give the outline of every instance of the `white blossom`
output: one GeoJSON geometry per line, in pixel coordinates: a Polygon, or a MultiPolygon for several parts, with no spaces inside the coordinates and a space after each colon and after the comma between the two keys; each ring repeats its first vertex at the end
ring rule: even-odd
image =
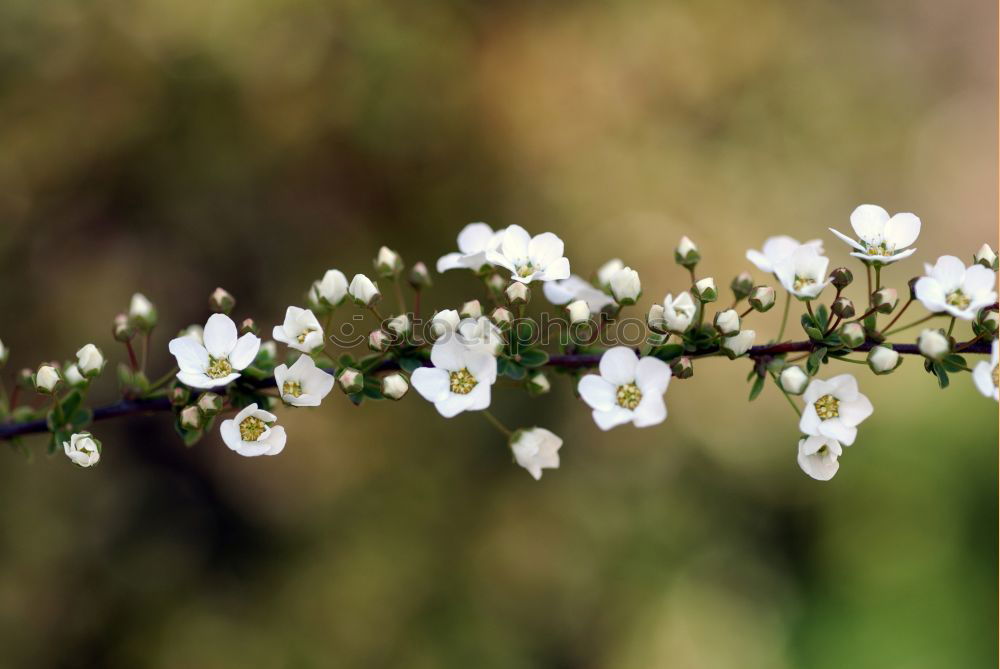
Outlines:
{"type": "Polygon", "coordinates": [[[713,277],[705,277],[695,282],[693,289],[696,297],[703,303],[714,302],[718,297],[718,292],[716,283],[713,277]]]}
{"type": "Polygon", "coordinates": [[[641,293],[641,284],[638,272],[626,266],[619,270],[611,276],[610,288],[616,300],[623,305],[627,305],[634,304],[641,293]]]}
{"type": "Polygon", "coordinates": [[[308,355],[301,355],[290,367],[284,363],[274,369],[275,384],[284,402],[291,405],[303,407],[320,405],[322,400],[331,392],[335,383],[335,377],[316,366],[315,361],[308,355]]]}
{"type": "Polygon", "coordinates": [[[478,318],[483,315],[482,305],[479,300],[475,299],[466,302],[462,304],[459,310],[460,316],[464,318],[478,318]]]}
{"type": "Polygon", "coordinates": [[[672,332],[682,333],[688,329],[694,318],[697,308],[691,296],[687,291],[683,291],[675,297],[668,293],[663,301],[663,318],[667,329],[672,332]]]}
{"type": "Polygon", "coordinates": [[[91,377],[97,376],[102,370],[105,364],[105,359],[101,351],[93,344],[87,344],[76,352],[77,360],[77,366],[79,370],[84,376],[91,377]]]}
{"type": "Polygon", "coordinates": [[[928,311],[935,313],[945,312],[955,317],[966,320],[974,320],[979,310],[997,300],[996,283],[996,273],[979,264],[968,267],[957,257],[946,255],[940,257],[934,265],[925,264],[926,276],[920,278],[915,285],[915,296],[928,311]]]}
{"type": "Polygon", "coordinates": [[[614,303],[614,299],[609,295],[578,275],[572,275],[568,278],[563,280],[550,281],[543,283],[543,292],[545,296],[553,305],[564,305],[577,300],[585,300],[591,312],[598,313],[605,307],[614,303]]]}
{"type": "Polygon", "coordinates": [[[592,408],[592,415],[597,425],[604,431],[630,421],[637,427],[645,427],[661,423],[667,417],[667,409],[663,397],[667,389],[671,375],[670,367],[663,361],[653,357],[638,358],[635,352],[630,348],[619,346],[606,350],[599,362],[599,374],[588,374],[579,380],[578,391],[583,400],[592,408]]]}
{"type": "Polygon", "coordinates": [[[385,277],[391,277],[399,274],[403,268],[403,262],[401,256],[395,251],[383,245],[379,250],[376,258],[374,262],[374,266],[379,275],[385,277]]]}
{"type": "Polygon", "coordinates": [[[809,378],[800,366],[792,365],[783,369],[779,377],[781,388],[786,392],[793,395],[799,395],[803,393],[809,381],[809,378]]]}
{"type": "Polygon", "coordinates": [[[43,364],[38,369],[35,376],[35,387],[39,392],[52,393],[61,380],[59,372],[53,365],[43,364]]]}
{"type": "Polygon", "coordinates": [[[313,300],[319,303],[331,307],[339,306],[347,296],[348,284],[346,277],[340,270],[334,269],[327,270],[322,279],[313,283],[311,291],[313,300]]]}
{"type": "Polygon", "coordinates": [[[760,270],[767,273],[774,273],[778,264],[790,258],[795,251],[802,246],[813,247],[819,254],[823,253],[823,240],[812,240],[802,243],[788,235],[778,235],[766,239],[761,250],[748,250],[745,257],[760,270]]]}
{"type": "Polygon", "coordinates": [[[299,351],[310,353],[325,346],[324,332],[316,316],[311,310],[290,305],[286,310],[283,324],[273,328],[272,333],[273,339],[299,351]]]}
{"type": "Polygon", "coordinates": [[[817,298],[829,282],[827,275],[829,259],[819,253],[814,246],[801,246],[788,257],[775,266],[775,274],[785,290],[801,300],[809,300],[817,298]]]}
{"type": "Polygon", "coordinates": [[[491,387],[495,383],[497,374],[497,362],[493,356],[467,349],[455,338],[446,338],[435,343],[431,350],[431,361],[434,367],[420,367],[411,374],[411,383],[420,395],[432,403],[443,417],[450,418],[464,411],[482,410],[488,408],[491,400],[491,387]]]}
{"type": "Polygon", "coordinates": [[[7,361],[9,359],[10,349],[4,345],[4,343],[0,340],[0,367],[2,367],[7,361]]]}
{"type": "Polygon", "coordinates": [[[995,269],[997,261],[997,255],[989,244],[984,243],[974,255],[974,261],[979,264],[983,265],[989,269],[995,269]]]}
{"type": "Polygon", "coordinates": [[[447,254],[437,260],[437,272],[443,272],[458,268],[464,268],[478,270],[485,266],[489,265],[486,256],[487,251],[499,245],[503,234],[503,230],[495,231],[484,223],[479,222],[466,225],[459,234],[457,240],[459,251],[447,254]]]}
{"type": "Polygon", "coordinates": [[[687,236],[682,236],[675,250],[675,254],[683,258],[687,257],[690,252],[698,252],[699,250],[696,244],[687,236]]]}
{"type": "Polygon", "coordinates": [[[240,372],[254,362],[259,350],[261,340],[250,332],[238,338],[236,324],[226,314],[213,314],[208,320],[204,328],[203,343],[191,336],[178,337],[169,342],[169,351],[176,357],[179,370],[176,378],[187,386],[198,388],[212,388],[229,384],[240,376],[240,372]]]}
{"type": "Polygon", "coordinates": [[[74,464],[84,468],[90,467],[95,465],[99,462],[101,454],[101,443],[88,432],[72,433],[70,440],[63,442],[63,448],[66,455],[74,464]]]}
{"type": "Polygon", "coordinates": [[[510,270],[512,279],[524,283],[529,283],[534,280],[548,281],[567,279],[570,275],[570,265],[568,259],[564,257],[564,243],[556,234],[547,232],[531,237],[528,232],[518,225],[512,225],[505,230],[498,246],[487,251],[486,255],[487,261],[510,270]]]}
{"type": "Polygon", "coordinates": [[[932,360],[938,360],[951,352],[951,345],[949,340],[941,330],[935,329],[924,329],[918,337],[918,348],[921,354],[932,360]]]}
{"type": "Polygon", "coordinates": [[[279,454],[285,447],[287,437],[283,427],[276,425],[277,416],[260,408],[254,403],[244,408],[233,418],[222,422],[220,430],[224,443],[232,450],[243,456],[250,457],[265,455],[271,456],[279,454]]]}
{"type": "Polygon", "coordinates": [[[542,469],[558,469],[560,462],[558,452],[563,443],[562,439],[547,429],[538,427],[518,429],[510,439],[510,447],[518,465],[526,469],[535,480],[539,480],[542,476],[542,469]]]}
{"type": "Polygon", "coordinates": [[[992,343],[991,352],[991,356],[989,361],[979,361],[973,369],[972,375],[975,386],[984,396],[1000,401],[1000,389],[998,389],[998,374],[1000,374],[1000,351],[998,351],[998,340],[994,339],[992,343]]]}
{"type": "Polygon", "coordinates": [[[921,220],[912,213],[898,213],[890,217],[886,210],[876,205],[862,204],[853,211],[850,217],[850,222],[859,239],[858,242],[830,227],[831,232],[854,249],[851,255],[866,261],[887,264],[906,258],[914,253],[915,249],[907,248],[915,242],[919,235],[921,227],[921,220]]]}
{"type": "Polygon", "coordinates": [[[621,269],[625,267],[624,262],[620,259],[614,258],[602,264],[596,271],[597,278],[597,282],[603,289],[610,289],[611,278],[621,269]]]}
{"type": "Polygon", "coordinates": [[[369,307],[375,304],[381,298],[381,294],[376,284],[363,274],[356,274],[349,285],[348,292],[356,304],[365,307],[369,307]]]}
{"type": "Polygon", "coordinates": [[[735,358],[747,353],[752,346],[755,339],[755,330],[741,330],[735,335],[723,338],[720,345],[722,350],[731,357],[735,358]]]}
{"type": "Polygon", "coordinates": [[[840,443],[834,439],[821,436],[809,436],[800,440],[798,444],[798,464],[803,471],[815,480],[826,481],[832,479],[839,469],[839,458],[842,454],[843,449],[840,443]]]}
{"type": "Polygon", "coordinates": [[[867,397],[859,392],[857,381],[852,374],[842,374],[826,380],[812,379],[803,396],[805,405],[799,424],[799,429],[805,434],[811,436],[820,436],[835,440],[846,446],[853,444],[856,438],[858,425],[873,413],[873,407],[867,397]]]}

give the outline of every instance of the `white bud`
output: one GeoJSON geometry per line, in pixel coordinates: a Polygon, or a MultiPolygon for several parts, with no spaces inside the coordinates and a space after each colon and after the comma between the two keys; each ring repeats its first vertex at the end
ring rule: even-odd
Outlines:
{"type": "Polygon", "coordinates": [[[732,309],[727,310],[717,313],[714,320],[714,324],[717,330],[724,336],[730,336],[738,333],[740,329],[740,317],[736,310],[732,309]]]}
{"type": "Polygon", "coordinates": [[[157,313],[153,304],[145,296],[140,293],[135,293],[131,298],[129,310],[129,320],[138,328],[144,330],[148,330],[155,326],[157,319],[157,313]]]}
{"type": "Polygon", "coordinates": [[[271,340],[261,343],[257,358],[259,360],[268,360],[266,361],[274,360],[277,356],[277,345],[275,341],[271,340]]]}
{"type": "Polygon", "coordinates": [[[680,256],[685,257],[692,251],[696,252],[699,250],[696,244],[687,236],[682,236],[676,248],[676,251],[680,256]]]}
{"type": "Polygon", "coordinates": [[[390,319],[387,323],[387,328],[392,332],[401,337],[403,337],[411,331],[411,322],[408,314],[402,314],[390,319]]]}
{"type": "Polygon", "coordinates": [[[840,337],[844,344],[851,348],[855,348],[864,343],[866,336],[864,329],[858,322],[848,322],[840,330],[840,337]]]}
{"type": "Polygon", "coordinates": [[[533,394],[543,394],[549,392],[551,389],[551,385],[547,376],[542,372],[537,372],[528,380],[528,389],[533,394]]]}
{"type": "Polygon", "coordinates": [[[91,378],[97,376],[102,370],[105,364],[105,358],[99,349],[93,344],[87,344],[76,353],[78,370],[84,375],[91,378]]]}
{"type": "Polygon", "coordinates": [[[68,385],[75,387],[79,387],[84,385],[88,382],[81,372],[77,364],[70,364],[64,368],[63,375],[68,385]]]}
{"type": "Polygon", "coordinates": [[[190,405],[181,410],[179,414],[179,422],[182,427],[187,430],[196,430],[200,428],[202,423],[202,417],[201,412],[198,407],[194,405],[190,405]]]}
{"type": "Polygon", "coordinates": [[[710,277],[706,277],[697,281],[694,287],[694,291],[697,298],[703,303],[712,302],[716,300],[718,296],[717,288],[714,278],[710,277]]]}
{"type": "Polygon", "coordinates": [[[660,304],[655,304],[651,306],[647,316],[647,324],[650,329],[658,333],[665,333],[668,328],[666,321],[664,307],[660,304]]]}
{"type": "Polygon", "coordinates": [[[623,305],[630,305],[635,303],[641,293],[641,285],[639,274],[634,270],[629,267],[624,267],[612,275],[610,282],[610,288],[617,302],[623,305]]]}
{"type": "Polygon", "coordinates": [[[611,279],[617,272],[625,267],[624,263],[619,259],[615,258],[603,264],[597,271],[598,284],[605,288],[610,287],[611,279]]]}
{"type": "Polygon", "coordinates": [[[390,347],[390,336],[380,329],[376,329],[369,334],[368,341],[368,345],[369,349],[375,352],[384,352],[390,347]]]}
{"type": "Polygon", "coordinates": [[[786,392],[793,395],[799,395],[804,391],[809,382],[809,378],[802,368],[796,365],[792,365],[784,368],[779,376],[781,388],[786,392]]]}
{"type": "Polygon", "coordinates": [[[334,269],[326,271],[321,280],[314,282],[312,289],[312,296],[314,300],[329,307],[334,307],[342,303],[346,297],[348,289],[348,283],[344,274],[341,271],[334,269]]]}
{"type": "Polygon", "coordinates": [[[0,340],[0,367],[3,367],[9,359],[9,349],[0,340]]]}
{"type": "Polygon", "coordinates": [[[359,306],[370,307],[377,303],[381,299],[381,294],[376,284],[363,274],[356,274],[351,281],[348,291],[351,297],[359,306]]]}
{"type": "Polygon", "coordinates": [[[983,265],[990,269],[994,269],[997,262],[997,256],[989,244],[984,243],[974,255],[974,261],[979,264],[983,265]]]}
{"type": "Polygon", "coordinates": [[[490,317],[493,323],[502,328],[510,326],[513,323],[514,317],[510,310],[502,306],[494,309],[490,317]]]}
{"type": "Polygon", "coordinates": [[[344,368],[337,377],[337,381],[343,391],[347,394],[353,394],[361,391],[364,386],[364,376],[359,370],[352,368],[344,368]]]}
{"type": "Polygon", "coordinates": [[[64,451],[67,457],[76,465],[86,468],[97,464],[100,460],[101,448],[101,443],[88,432],[77,433],[72,435],[70,441],[63,442],[64,451]]]}
{"type": "Polygon", "coordinates": [[[527,304],[530,300],[531,295],[529,287],[525,283],[517,282],[513,282],[506,288],[505,292],[508,303],[512,305],[516,305],[527,304]]]}
{"type": "Polygon", "coordinates": [[[470,300],[462,305],[459,311],[462,318],[472,318],[477,319],[482,316],[482,310],[481,303],[477,300],[470,300]]]}
{"type": "Polygon", "coordinates": [[[892,371],[898,366],[900,359],[900,354],[896,351],[889,347],[880,345],[872,348],[868,355],[867,362],[872,371],[877,374],[886,374],[892,371]]]}
{"type": "Polygon", "coordinates": [[[590,321],[591,313],[590,308],[585,300],[577,300],[570,303],[565,307],[570,324],[576,324],[590,321]]]}
{"type": "Polygon", "coordinates": [[[430,322],[431,334],[435,339],[439,339],[445,335],[456,331],[461,320],[459,313],[455,310],[444,310],[434,314],[430,322]]]}
{"type": "Polygon", "coordinates": [[[750,349],[753,344],[755,337],[755,331],[751,330],[742,330],[736,335],[722,339],[721,347],[730,357],[734,358],[744,354],[750,349]]]}
{"type": "Polygon", "coordinates": [[[511,438],[509,444],[517,464],[526,469],[533,478],[537,480],[541,478],[543,469],[554,469],[559,467],[559,456],[558,452],[563,443],[562,439],[547,429],[536,427],[517,430],[511,438]]]}
{"type": "Polygon", "coordinates": [[[51,365],[43,364],[39,368],[35,376],[35,386],[38,391],[44,393],[51,393],[59,383],[61,379],[60,375],[57,369],[51,365]]]}
{"type": "Polygon", "coordinates": [[[940,330],[934,329],[924,329],[918,338],[918,347],[921,354],[930,359],[934,360],[938,360],[948,354],[951,348],[949,340],[940,330]]]}
{"type": "Polygon", "coordinates": [[[399,373],[392,373],[384,377],[383,376],[381,389],[384,396],[394,400],[398,400],[405,396],[409,389],[409,385],[405,377],[399,373]]]}
{"type": "Polygon", "coordinates": [[[398,275],[403,270],[403,263],[399,254],[383,245],[379,250],[374,264],[375,268],[379,275],[386,278],[390,278],[398,275]]]}

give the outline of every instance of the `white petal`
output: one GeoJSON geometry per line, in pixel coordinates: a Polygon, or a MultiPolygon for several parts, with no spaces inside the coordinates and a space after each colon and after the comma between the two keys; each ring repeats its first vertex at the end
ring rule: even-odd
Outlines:
{"type": "Polygon", "coordinates": [[[457,371],[461,369],[465,366],[465,349],[458,340],[457,337],[447,336],[438,341],[432,346],[431,355],[431,362],[435,367],[451,371],[457,371]]]}
{"type": "Polygon", "coordinates": [[[799,424],[799,429],[804,435],[820,435],[819,426],[821,421],[812,403],[808,401],[802,413],[799,424]]]}
{"type": "Polygon", "coordinates": [[[570,266],[568,258],[560,258],[549,264],[541,274],[541,279],[545,281],[567,279],[570,275],[570,266]]]}
{"type": "Polygon", "coordinates": [[[852,247],[857,250],[863,252],[866,248],[860,244],[856,241],[847,236],[832,228],[828,228],[833,234],[852,247]]]}
{"type": "Polygon", "coordinates": [[[247,333],[238,339],[235,346],[229,356],[229,360],[234,370],[242,370],[249,366],[255,359],[258,353],[261,342],[260,338],[251,333],[247,333]]]}
{"type": "Polygon", "coordinates": [[[908,247],[914,243],[919,235],[921,227],[921,222],[919,218],[911,213],[897,213],[889,219],[884,228],[884,239],[888,245],[896,249],[902,249],[908,247]]]}
{"type": "Polygon", "coordinates": [[[435,407],[438,411],[440,415],[446,418],[450,418],[470,408],[473,401],[472,393],[462,395],[460,394],[450,393],[444,398],[434,403],[435,407]]]}
{"type": "Polygon", "coordinates": [[[870,243],[877,243],[883,239],[884,229],[889,217],[888,212],[883,208],[876,205],[864,204],[857,207],[851,215],[850,219],[853,229],[860,239],[870,243]]]}
{"type": "Polygon", "coordinates": [[[216,359],[228,357],[236,345],[237,341],[237,329],[235,324],[226,314],[216,313],[209,318],[204,329],[204,345],[210,355],[216,359]]]}
{"type": "Polygon", "coordinates": [[[478,383],[472,391],[467,394],[469,401],[469,407],[465,410],[483,410],[488,408],[491,402],[491,386],[487,383],[478,383]]]}
{"type": "Polygon", "coordinates": [[[438,402],[448,397],[450,385],[450,376],[448,371],[442,369],[421,367],[415,370],[411,376],[411,385],[422,397],[431,402],[438,402]]]}
{"type": "Polygon", "coordinates": [[[799,248],[800,244],[796,239],[786,235],[777,235],[766,239],[761,249],[763,254],[772,266],[776,263],[789,257],[799,248]]]}
{"type": "Polygon", "coordinates": [[[561,258],[564,252],[564,243],[558,236],[550,232],[546,232],[538,235],[531,239],[528,245],[528,256],[534,265],[545,268],[550,264],[561,258]]]}
{"type": "Polygon", "coordinates": [[[856,426],[873,414],[873,406],[869,399],[864,395],[859,394],[856,398],[850,401],[841,401],[839,407],[840,418],[847,426],[856,426]]]}
{"type": "Polygon", "coordinates": [[[481,222],[467,224],[460,232],[457,241],[459,249],[462,253],[468,255],[484,251],[487,247],[494,234],[494,232],[490,226],[481,222]]]}
{"type": "Polygon", "coordinates": [[[838,418],[834,418],[828,420],[822,421],[819,426],[819,433],[827,437],[834,439],[844,445],[849,446],[853,444],[856,438],[858,428],[847,425],[838,418]]]}
{"type": "Polygon", "coordinates": [[[667,415],[667,411],[662,394],[652,393],[644,393],[642,399],[633,412],[632,422],[637,427],[645,427],[658,424],[664,420],[667,415]]]}
{"type": "Polygon", "coordinates": [[[464,352],[465,367],[476,379],[481,385],[490,385],[496,381],[497,371],[497,364],[496,360],[492,355],[470,351],[464,352]]]}
{"type": "Polygon", "coordinates": [[[931,277],[926,276],[920,278],[915,285],[915,293],[917,298],[927,310],[933,313],[937,313],[945,310],[946,304],[946,295],[942,287],[938,281],[931,277]]]}
{"type": "Polygon", "coordinates": [[[831,388],[828,392],[839,399],[851,400],[858,396],[858,386],[856,378],[851,373],[837,375],[826,380],[826,382],[831,388]]]}
{"type": "Polygon", "coordinates": [[[500,250],[507,259],[511,261],[528,258],[528,250],[531,239],[530,235],[521,227],[517,225],[511,225],[505,231],[500,248],[500,250]]]}
{"type": "Polygon", "coordinates": [[[640,359],[635,367],[635,382],[642,392],[644,396],[651,393],[662,395],[666,390],[671,377],[671,370],[668,364],[657,358],[648,356],[640,359]]]}
{"type": "Polygon", "coordinates": [[[173,339],[169,342],[168,347],[169,352],[174,355],[177,360],[178,366],[181,371],[193,374],[203,373],[209,366],[209,357],[208,352],[194,337],[186,336],[173,339]]]}
{"type": "Polygon", "coordinates": [[[994,290],[996,283],[996,273],[981,265],[977,264],[970,267],[966,270],[962,286],[962,290],[965,295],[971,297],[976,297],[982,293],[988,293],[994,290]]]}
{"type": "MultiPolygon", "coordinates": [[[[214,379],[203,373],[197,373],[180,371],[177,375],[177,379],[182,383],[190,387],[208,389],[223,385],[228,382],[224,379],[214,379]]],[[[238,375],[232,375],[234,380],[240,376],[238,375]]]]}
{"type": "Polygon", "coordinates": [[[230,419],[222,422],[220,429],[220,433],[225,444],[232,450],[237,450],[242,443],[235,419],[230,419]]]}
{"type": "Polygon", "coordinates": [[[754,250],[748,250],[746,253],[746,258],[757,267],[760,271],[767,273],[773,272],[773,266],[766,256],[758,251],[754,250]]]}
{"type": "Polygon", "coordinates": [[[269,436],[265,439],[260,440],[269,448],[262,454],[270,456],[279,454],[285,448],[287,437],[284,427],[280,426],[275,426],[271,428],[269,436]]]}
{"type": "Polygon", "coordinates": [[[973,370],[972,377],[977,390],[987,397],[993,397],[995,390],[992,379],[992,366],[987,361],[979,361],[973,370]]]}
{"type": "Polygon", "coordinates": [[[596,409],[592,411],[592,417],[599,428],[606,431],[611,429],[616,426],[629,422],[632,418],[632,412],[619,406],[616,406],[608,410],[598,410],[596,409]]]}
{"type": "Polygon", "coordinates": [[[950,293],[957,289],[961,288],[966,271],[966,267],[963,261],[956,257],[948,255],[940,257],[930,273],[938,282],[946,294],[950,293]]]}
{"type": "Polygon", "coordinates": [[[627,347],[619,346],[610,349],[603,354],[599,363],[599,369],[602,377],[616,386],[631,383],[635,380],[635,372],[638,360],[634,351],[627,347]]]}
{"type": "Polygon", "coordinates": [[[442,273],[449,270],[464,267],[462,261],[463,253],[453,252],[440,257],[437,262],[436,268],[439,273],[442,273]]]}
{"type": "Polygon", "coordinates": [[[616,395],[617,387],[596,374],[589,374],[580,379],[577,389],[582,399],[593,409],[606,411],[616,406],[616,395]]]}

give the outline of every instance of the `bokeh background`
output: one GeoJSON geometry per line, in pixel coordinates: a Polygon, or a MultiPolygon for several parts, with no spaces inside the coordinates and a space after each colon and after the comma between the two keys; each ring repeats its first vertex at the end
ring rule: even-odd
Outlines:
{"type": "MultiPolygon", "coordinates": [[[[121,358],[109,332],[110,320],[139,289],[160,307],[153,370],[167,369],[166,341],[177,329],[205,318],[207,293],[221,284],[238,297],[237,317],[253,316],[270,328],[324,270],[365,271],[383,242],[429,264],[453,247],[460,226],[475,220],[559,233],[579,274],[616,255],[641,271],[647,304],[687,286],[671,252],[681,234],[691,235],[706,253],[703,268],[724,283],[748,265],[742,255],[772,233],[824,238],[834,263],[848,263],[847,249],[829,235],[861,201],[919,214],[924,224],[916,256],[885,273],[897,288],[942,252],[968,258],[984,240],[997,245],[997,5],[990,1],[644,0],[553,2],[238,0],[5,0],[0,8],[0,339],[14,350],[7,374],[45,359],[67,359],[88,340],[121,358]]],[[[747,404],[746,364],[707,359],[668,392],[669,419],[656,429],[599,432],[564,378],[540,401],[508,389],[495,392],[495,412],[510,425],[545,425],[565,438],[561,468],[537,483],[511,463],[503,441],[475,414],[444,421],[420,397],[354,408],[336,393],[319,410],[282,412],[291,440],[279,458],[243,459],[213,436],[186,450],[163,415],[99,424],[105,458],[95,470],[79,470],[32,440],[33,459],[6,448],[0,452],[0,667],[217,667],[896,668],[994,667],[997,663],[997,409],[962,376],[944,393],[912,358],[889,378],[851,367],[877,407],[832,483],[813,482],[795,465],[796,419],[773,388],[747,404]]],[[[481,292],[467,275],[442,276],[424,305],[449,308],[481,292]]],[[[753,320],[759,333],[775,333],[777,310],[753,320]]],[[[113,374],[106,375],[94,396],[113,400],[113,374]]]]}

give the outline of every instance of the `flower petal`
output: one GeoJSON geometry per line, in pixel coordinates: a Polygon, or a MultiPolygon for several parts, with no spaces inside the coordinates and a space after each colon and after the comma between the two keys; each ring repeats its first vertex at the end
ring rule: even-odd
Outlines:
{"type": "Polygon", "coordinates": [[[828,228],[833,234],[846,243],[858,251],[864,252],[865,247],[849,237],[832,228],[828,228]]]}
{"type": "Polygon", "coordinates": [[[440,257],[437,262],[436,269],[440,273],[450,270],[465,267],[462,262],[463,254],[458,252],[453,252],[440,257]]]}
{"type": "Polygon", "coordinates": [[[864,395],[859,394],[855,399],[848,401],[841,401],[839,408],[840,419],[845,425],[853,427],[861,423],[873,413],[873,406],[869,399],[864,395]]]}
{"type": "Polygon", "coordinates": [[[465,349],[455,336],[446,336],[435,343],[432,348],[431,353],[431,359],[432,363],[435,367],[451,371],[457,371],[461,369],[465,366],[465,349]]]}
{"type": "Polygon", "coordinates": [[[933,313],[937,313],[945,310],[946,304],[946,295],[940,283],[934,278],[926,276],[920,278],[915,285],[915,294],[917,298],[927,310],[933,313]]]}
{"type": "Polygon", "coordinates": [[[233,450],[237,450],[241,444],[241,440],[238,428],[235,420],[231,419],[222,422],[220,429],[221,436],[226,446],[233,450]]]}
{"type": "Polygon", "coordinates": [[[861,240],[874,244],[882,241],[886,224],[890,217],[887,211],[880,206],[868,204],[862,204],[853,211],[850,217],[850,221],[855,232],[861,240]]]}
{"type": "Polygon", "coordinates": [[[532,263],[540,267],[545,268],[550,264],[563,257],[564,251],[564,243],[558,236],[550,232],[546,232],[533,237],[528,244],[528,256],[532,263]]]}
{"type": "Polygon", "coordinates": [[[457,239],[458,247],[462,254],[469,255],[484,251],[487,247],[494,234],[494,232],[490,226],[481,222],[467,224],[460,232],[457,239]]]}
{"type": "Polygon", "coordinates": [[[929,274],[938,281],[946,294],[950,293],[957,289],[961,288],[966,271],[966,267],[963,261],[954,256],[946,255],[940,257],[929,274]]]}
{"type": "Polygon", "coordinates": [[[996,273],[981,265],[977,264],[970,267],[966,270],[962,286],[962,290],[965,295],[974,298],[983,293],[988,293],[994,290],[996,285],[996,273]]]}
{"type": "Polygon", "coordinates": [[[752,263],[761,271],[767,273],[773,272],[773,266],[766,256],[757,250],[748,250],[746,253],[746,258],[752,263]]]}
{"type": "Polygon", "coordinates": [[[420,367],[411,374],[411,384],[418,393],[427,400],[435,403],[441,401],[447,397],[450,391],[450,375],[445,369],[420,367]]]}
{"type": "Polygon", "coordinates": [[[592,416],[599,428],[605,431],[622,424],[629,422],[632,418],[632,412],[621,407],[616,406],[608,410],[598,410],[596,409],[592,412],[592,416]]]}
{"type": "Polygon", "coordinates": [[[491,386],[487,383],[479,383],[467,396],[469,399],[469,404],[466,410],[474,411],[487,409],[491,402],[491,386]]]}
{"type": "Polygon", "coordinates": [[[667,389],[671,376],[671,370],[668,364],[655,357],[648,356],[640,359],[635,367],[635,382],[645,396],[649,394],[657,394],[662,395],[667,389]]]}
{"type": "Polygon", "coordinates": [[[568,258],[562,257],[549,264],[541,273],[540,279],[546,281],[567,279],[570,275],[570,266],[568,258]]]}
{"type": "Polygon", "coordinates": [[[528,232],[520,226],[515,224],[508,227],[504,233],[500,247],[500,251],[508,260],[513,261],[528,258],[528,251],[531,238],[528,232]]]}
{"type": "Polygon", "coordinates": [[[204,345],[210,355],[215,358],[227,358],[237,344],[237,329],[234,321],[224,314],[216,313],[209,318],[204,329],[204,345]]]}
{"type": "Polygon", "coordinates": [[[650,393],[644,393],[642,399],[633,412],[632,422],[637,427],[645,427],[655,425],[661,423],[667,416],[667,409],[662,394],[652,392],[650,393]]]}
{"type": "Polygon", "coordinates": [[[856,439],[857,431],[856,427],[846,425],[841,419],[837,418],[822,421],[819,426],[819,433],[824,436],[831,438],[846,446],[852,445],[856,439]]]}
{"type": "Polygon", "coordinates": [[[194,337],[186,336],[173,339],[168,343],[168,350],[177,360],[180,371],[195,374],[202,374],[209,366],[209,353],[194,337]]]}
{"type": "Polygon", "coordinates": [[[446,418],[450,418],[470,408],[474,400],[471,393],[463,395],[461,394],[450,393],[444,398],[435,403],[435,407],[438,411],[440,415],[446,418]]]}
{"type": "Polygon", "coordinates": [[[635,373],[638,360],[634,351],[628,347],[618,346],[606,351],[602,356],[599,363],[599,368],[602,378],[615,385],[621,385],[631,383],[635,380],[635,373]]]}
{"type": "Polygon", "coordinates": [[[887,244],[896,249],[903,249],[914,243],[920,234],[921,222],[917,216],[911,213],[896,213],[886,223],[884,229],[884,239],[887,244]]]}
{"type": "Polygon", "coordinates": [[[589,374],[580,379],[577,389],[582,399],[593,409],[607,411],[616,406],[616,386],[596,374],[589,374]]]}
{"type": "Polygon", "coordinates": [[[280,426],[273,426],[267,439],[263,439],[259,442],[269,447],[263,454],[270,456],[276,455],[282,452],[286,444],[287,436],[284,427],[280,426]]]}
{"type": "Polygon", "coordinates": [[[251,333],[247,333],[238,339],[235,346],[229,356],[229,360],[234,370],[242,370],[251,365],[257,356],[261,342],[260,338],[251,333]]]}

